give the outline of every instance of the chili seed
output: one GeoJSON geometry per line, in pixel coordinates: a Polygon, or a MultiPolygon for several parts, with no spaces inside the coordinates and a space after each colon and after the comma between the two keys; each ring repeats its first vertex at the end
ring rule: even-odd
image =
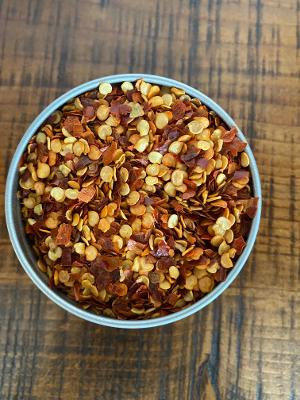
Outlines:
{"type": "Polygon", "coordinates": [[[99,89],[100,94],[105,95],[106,95],[112,92],[112,87],[110,83],[104,82],[100,84],[99,89]]]}

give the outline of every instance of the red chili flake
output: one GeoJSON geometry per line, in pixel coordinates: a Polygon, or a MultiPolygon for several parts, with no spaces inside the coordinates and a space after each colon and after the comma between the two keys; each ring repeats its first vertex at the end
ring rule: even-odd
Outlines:
{"type": "Polygon", "coordinates": [[[86,118],[91,119],[95,116],[95,110],[93,106],[90,105],[86,107],[83,110],[83,114],[86,118]]]}
{"type": "Polygon", "coordinates": [[[144,181],[141,179],[137,179],[136,181],[132,183],[131,188],[132,190],[136,190],[141,189],[144,184],[144,181]]]}
{"type": "Polygon", "coordinates": [[[164,143],[154,148],[155,151],[157,151],[163,155],[166,153],[167,153],[169,146],[170,145],[172,141],[170,140],[166,140],[164,143]]]}
{"type": "Polygon", "coordinates": [[[126,296],[127,294],[128,289],[126,285],[126,284],[119,282],[115,282],[117,283],[109,284],[108,287],[108,291],[111,293],[120,297],[126,296]]]}
{"type": "Polygon", "coordinates": [[[144,202],[145,205],[148,206],[154,204],[154,199],[150,197],[145,197],[144,202]]]}
{"type": "Polygon", "coordinates": [[[110,226],[110,229],[108,233],[105,234],[110,238],[110,236],[119,232],[119,228],[120,228],[118,223],[116,222],[112,222],[110,226]]]}
{"type": "Polygon", "coordinates": [[[47,162],[48,158],[48,151],[47,146],[41,143],[38,143],[37,148],[37,156],[39,160],[40,161],[44,163],[47,162]]]}
{"type": "Polygon", "coordinates": [[[189,161],[186,161],[184,162],[186,166],[190,169],[194,169],[196,167],[197,163],[197,158],[194,158],[189,161]]]}
{"type": "Polygon", "coordinates": [[[87,130],[80,134],[80,137],[84,139],[91,145],[91,144],[95,144],[95,137],[93,133],[90,129],[87,129],[87,130]]]}
{"type": "Polygon", "coordinates": [[[168,136],[167,136],[169,140],[173,141],[177,139],[180,135],[180,131],[177,129],[173,129],[168,132],[168,136]]]}
{"type": "Polygon", "coordinates": [[[101,154],[103,155],[103,153],[110,147],[108,146],[104,146],[99,149],[101,154]]]}
{"type": "Polygon", "coordinates": [[[128,183],[130,187],[135,186],[135,182],[140,179],[141,174],[143,170],[144,169],[140,168],[134,167],[134,168],[130,170],[129,178],[128,183]]]}
{"type": "MultiPolygon", "coordinates": [[[[71,264],[69,265],[73,265],[72,266],[81,268],[85,265],[84,263],[77,260],[73,260],[71,264]]],[[[67,249],[69,248],[65,248],[65,250],[67,249]]]]}
{"type": "Polygon", "coordinates": [[[160,275],[159,273],[155,271],[151,271],[148,276],[151,283],[154,284],[159,283],[160,281],[160,275]]]}
{"type": "Polygon", "coordinates": [[[169,256],[169,252],[170,248],[164,240],[160,240],[159,242],[156,250],[151,252],[155,257],[165,257],[169,256]]]}
{"type": "Polygon", "coordinates": [[[89,157],[84,155],[85,156],[81,156],[75,164],[74,167],[76,171],[80,170],[89,165],[93,162],[89,157]]]}
{"type": "Polygon", "coordinates": [[[44,227],[44,223],[42,219],[38,221],[33,225],[31,227],[32,231],[30,232],[34,233],[34,234],[39,236],[39,229],[45,228],[44,227]]]}
{"type": "Polygon", "coordinates": [[[212,238],[212,236],[207,233],[203,233],[205,234],[200,235],[200,238],[203,240],[211,240],[212,238]]]}
{"type": "Polygon", "coordinates": [[[74,297],[77,302],[80,301],[81,296],[80,293],[80,286],[79,282],[75,282],[73,288],[74,297]]]}
{"type": "Polygon", "coordinates": [[[142,300],[147,300],[149,297],[149,293],[148,289],[146,285],[140,285],[134,293],[132,294],[131,299],[133,301],[142,300]]]}
{"type": "Polygon", "coordinates": [[[61,245],[66,245],[70,242],[72,230],[72,226],[64,223],[59,226],[56,238],[56,243],[58,246],[61,245]]]}
{"type": "Polygon", "coordinates": [[[146,231],[148,232],[143,232],[135,233],[132,235],[130,240],[131,240],[144,244],[148,245],[149,238],[151,234],[151,230],[146,231]]]}
{"type": "Polygon", "coordinates": [[[245,186],[244,188],[240,189],[238,195],[239,193],[239,199],[243,199],[247,200],[251,198],[251,193],[250,193],[248,188],[245,186]]]}
{"type": "Polygon", "coordinates": [[[200,257],[198,261],[197,259],[197,265],[206,265],[208,266],[210,262],[210,258],[207,257],[203,255],[201,256],[200,257]]]}
{"type": "Polygon", "coordinates": [[[228,152],[232,154],[232,156],[237,156],[238,153],[243,151],[246,148],[247,144],[236,137],[231,142],[226,144],[223,148],[225,152],[228,152]]]}
{"type": "Polygon", "coordinates": [[[225,131],[222,136],[222,139],[224,143],[228,143],[232,142],[235,137],[236,137],[237,133],[237,129],[236,127],[232,127],[229,131],[225,131]]]}
{"type": "Polygon", "coordinates": [[[90,272],[94,275],[97,276],[98,273],[100,269],[106,269],[106,264],[103,260],[101,256],[97,256],[95,260],[91,262],[90,272]]]}
{"type": "Polygon", "coordinates": [[[97,99],[97,92],[94,93],[96,94],[91,97],[80,96],[80,101],[83,106],[83,107],[92,106],[95,108],[97,107],[99,102],[97,101],[96,103],[95,99],[97,99]]]}
{"type": "Polygon", "coordinates": [[[254,198],[250,198],[248,201],[246,209],[246,213],[249,217],[250,218],[254,218],[257,211],[258,203],[258,197],[252,197],[254,198]]]}
{"type": "Polygon", "coordinates": [[[117,317],[127,319],[131,317],[132,317],[133,313],[132,314],[131,309],[126,301],[123,300],[124,298],[117,297],[116,300],[113,301],[112,306],[112,310],[117,317]]]}
{"type": "Polygon", "coordinates": [[[176,303],[179,298],[179,295],[175,293],[171,293],[167,298],[166,302],[172,306],[175,306],[176,303]]]}
{"type": "Polygon", "coordinates": [[[165,199],[161,199],[156,197],[154,198],[153,199],[153,203],[151,203],[155,206],[158,206],[166,203],[166,200],[165,199]]]}
{"type": "Polygon", "coordinates": [[[209,162],[210,161],[204,158],[199,158],[196,163],[197,165],[204,169],[206,169],[207,165],[208,167],[209,162]]]}
{"type": "Polygon", "coordinates": [[[245,243],[243,236],[240,236],[233,240],[232,247],[236,249],[238,255],[240,255],[241,254],[243,250],[246,245],[246,241],[245,243]]]}
{"type": "Polygon", "coordinates": [[[103,289],[104,288],[110,283],[111,283],[112,279],[111,273],[103,269],[99,269],[97,272],[97,274],[95,277],[96,285],[99,290],[103,289]]]}
{"type": "Polygon", "coordinates": [[[127,91],[125,95],[127,100],[130,102],[131,102],[133,101],[132,96],[134,92],[135,94],[135,90],[130,90],[128,91],[127,91]]]}
{"type": "Polygon", "coordinates": [[[192,198],[196,195],[196,191],[191,189],[187,190],[187,191],[183,193],[182,198],[182,199],[186,200],[190,198],[192,198]]]}
{"type": "Polygon", "coordinates": [[[121,263],[119,257],[112,256],[108,256],[102,254],[97,256],[95,260],[91,262],[91,266],[90,271],[96,276],[99,272],[100,270],[104,270],[108,272],[112,272],[113,271],[121,265],[121,263]]]}
{"type": "Polygon", "coordinates": [[[64,247],[66,248],[62,248],[62,253],[61,262],[62,266],[69,266],[73,265],[72,260],[72,248],[70,247],[64,247]]]}
{"type": "Polygon", "coordinates": [[[64,160],[66,161],[73,160],[75,157],[75,155],[69,152],[64,156],[64,160]]]}
{"type": "Polygon", "coordinates": [[[237,170],[239,171],[235,171],[233,176],[232,179],[233,181],[237,181],[245,178],[249,178],[249,171],[245,170],[237,170]]]}
{"type": "Polygon", "coordinates": [[[91,177],[98,176],[99,174],[99,164],[96,162],[91,163],[88,167],[87,174],[87,175],[91,177]]]}
{"type": "MultiPolygon", "coordinates": [[[[229,198],[233,198],[237,197],[237,188],[232,185],[228,185],[228,187],[227,185],[223,193],[224,200],[225,199],[226,201],[226,199],[225,195],[229,197],[229,198]]],[[[233,205],[234,207],[234,204],[233,205]]]]}
{"type": "Polygon", "coordinates": [[[175,241],[173,235],[170,235],[167,240],[167,245],[172,249],[174,249],[175,245],[175,241]]]}
{"type": "Polygon", "coordinates": [[[57,174],[51,182],[52,185],[62,187],[60,188],[67,189],[69,187],[68,184],[68,178],[63,176],[60,172],[57,172],[57,174]]]}
{"type": "Polygon", "coordinates": [[[78,117],[74,116],[67,116],[64,122],[63,123],[64,128],[70,133],[76,134],[80,134],[83,133],[84,130],[82,125],[78,117]]]}
{"type": "Polygon", "coordinates": [[[78,195],[79,202],[80,201],[87,203],[91,201],[94,196],[96,192],[95,187],[91,185],[89,186],[81,189],[81,190],[78,195]]]}
{"type": "Polygon", "coordinates": [[[129,239],[127,243],[127,248],[128,250],[132,250],[136,252],[138,253],[136,254],[141,254],[141,252],[145,249],[147,245],[136,241],[132,239],[129,239]]]}
{"type": "Polygon", "coordinates": [[[157,304],[155,305],[158,307],[162,301],[164,297],[164,292],[159,287],[158,289],[158,284],[156,284],[150,283],[149,288],[151,295],[157,304]]]}
{"type": "Polygon", "coordinates": [[[175,211],[179,213],[182,212],[183,212],[184,208],[182,204],[181,204],[177,201],[176,200],[172,200],[170,203],[172,207],[173,207],[175,211]]]}
{"type": "MultiPolygon", "coordinates": [[[[27,168],[21,177],[21,181],[24,182],[26,182],[29,177],[31,177],[31,174],[29,170],[27,168]]],[[[29,190],[28,193],[25,194],[28,194],[31,192],[29,190]]]]}
{"type": "Polygon", "coordinates": [[[191,110],[185,113],[185,118],[188,119],[193,117],[194,115],[194,114],[193,110],[191,110]]]}
{"type": "Polygon", "coordinates": [[[227,274],[227,270],[221,266],[220,266],[219,270],[215,273],[213,274],[214,278],[217,282],[221,282],[225,281],[227,274]]]}
{"type": "Polygon", "coordinates": [[[115,270],[121,266],[122,265],[122,261],[120,257],[116,256],[110,256],[104,255],[102,254],[101,256],[97,256],[96,260],[93,261],[93,265],[104,269],[109,272],[111,272],[115,270]]]}
{"type": "Polygon", "coordinates": [[[98,239],[98,243],[101,245],[102,249],[102,251],[107,253],[116,254],[116,248],[114,244],[111,239],[111,237],[114,233],[113,234],[111,228],[107,233],[98,239]]]}
{"type": "Polygon", "coordinates": [[[235,162],[229,162],[227,169],[228,174],[230,175],[235,172],[238,166],[235,162]]]}
{"type": "Polygon", "coordinates": [[[196,183],[195,182],[190,180],[191,179],[185,179],[184,178],[183,183],[185,183],[188,188],[192,189],[196,189],[197,187],[196,183]]]}
{"type": "Polygon", "coordinates": [[[114,140],[109,147],[103,152],[102,156],[102,160],[104,164],[105,165],[109,165],[113,160],[114,154],[118,147],[116,142],[114,140]]]}
{"type": "Polygon", "coordinates": [[[141,166],[141,165],[145,167],[146,166],[149,164],[149,160],[145,157],[147,156],[140,155],[136,155],[136,159],[132,160],[132,164],[134,165],[141,166]]]}
{"type": "Polygon", "coordinates": [[[131,111],[131,107],[126,104],[123,104],[117,101],[112,101],[110,109],[111,114],[112,114],[117,117],[123,116],[129,114],[131,111]]]}
{"type": "Polygon", "coordinates": [[[180,157],[183,162],[185,162],[190,161],[198,156],[201,150],[193,146],[189,146],[186,153],[180,157]]]}
{"type": "Polygon", "coordinates": [[[164,256],[166,257],[161,257],[161,258],[157,260],[156,265],[157,270],[165,272],[167,272],[170,266],[171,267],[172,265],[176,265],[176,263],[174,259],[168,256],[164,256]]]}
{"type": "Polygon", "coordinates": [[[120,146],[123,148],[127,148],[130,144],[131,143],[127,140],[129,139],[123,135],[118,138],[119,143],[119,147],[120,146]]]}
{"type": "Polygon", "coordinates": [[[112,282],[114,283],[120,280],[120,271],[118,267],[117,269],[116,269],[111,272],[112,282]]]}
{"type": "Polygon", "coordinates": [[[201,107],[200,105],[197,111],[197,116],[200,116],[208,118],[209,114],[207,109],[206,108],[206,107],[201,105],[201,107]]]}
{"type": "Polygon", "coordinates": [[[136,291],[141,284],[136,282],[132,283],[128,288],[128,297],[131,298],[132,296],[136,291]]]}
{"type": "Polygon", "coordinates": [[[184,102],[180,100],[176,100],[172,106],[171,111],[172,109],[173,117],[176,120],[182,119],[184,117],[186,110],[186,106],[184,102]]]}
{"type": "Polygon", "coordinates": [[[132,95],[132,101],[136,103],[143,103],[144,100],[143,99],[141,93],[136,91],[137,92],[133,92],[132,95]]]}

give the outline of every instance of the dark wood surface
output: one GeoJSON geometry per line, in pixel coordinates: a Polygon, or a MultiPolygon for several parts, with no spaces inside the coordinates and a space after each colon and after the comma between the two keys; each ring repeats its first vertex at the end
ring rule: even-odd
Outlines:
{"type": "Polygon", "coordinates": [[[189,0],[156,1],[122,0],[0,0],[0,121],[1,143],[0,206],[0,400],[115,399],[171,400],[175,399],[224,400],[300,400],[300,234],[299,230],[300,194],[300,116],[299,112],[300,100],[300,5],[299,0],[189,0]],[[161,74],[189,83],[215,99],[230,113],[245,132],[253,148],[261,173],[264,201],[261,226],[254,252],[240,276],[222,296],[201,312],[170,326],[141,331],[113,330],[82,321],[68,314],[45,298],[24,273],[14,254],[5,227],[3,198],[5,179],[10,160],[20,138],[31,121],[48,103],[68,89],[90,79],[114,73],[144,72],[161,74]]]}

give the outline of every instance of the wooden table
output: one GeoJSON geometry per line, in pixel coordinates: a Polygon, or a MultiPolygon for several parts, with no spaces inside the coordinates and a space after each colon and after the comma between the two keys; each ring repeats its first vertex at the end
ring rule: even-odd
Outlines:
{"type": "Polygon", "coordinates": [[[300,84],[299,80],[300,50],[300,1],[250,0],[175,0],[171,1],[111,0],[2,0],[0,4],[0,91],[1,179],[0,346],[0,398],[20,400],[76,399],[151,400],[199,399],[234,400],[293,400],[300,399],[300,236],[299,232],[300,190],[299,170],[300,166],[300,84]],[[264,200],[261,228],[253,254],[240,276],[222,296],[200,313],[169,326],[142,331],[131,331],[103,328],[75,318],[56,306],[35,288],[18,263],[11,246],[5,226],[3,203],[5,179],[10,160],[18,142],[31,121],[49,102],[70,88],[90,79],[120,72],[144,72],[162,74],[185,82],[203,91],[218,102],[232,115],[248,137],[257,160],[261,175],[264,200]]]}

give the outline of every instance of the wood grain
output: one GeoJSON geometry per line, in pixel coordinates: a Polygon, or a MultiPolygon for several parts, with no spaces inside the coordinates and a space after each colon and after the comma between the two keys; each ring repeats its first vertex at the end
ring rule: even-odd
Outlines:
{"type": "Polygon", "coordinates": [[[274,0],[175,0],[171,1],[111,0],[1,0],[0,5],[0,120],[1,142],[0,185],[0,398],[21,400],[80,399],[171,400],[175,399],[224,400],[293,400],[300,399],[300,186],[299,174],[300,166],[300,80],[300,2],[295,0],[278,1],[274,0]],[[50,102],[68,89],[85,81],[108,74],[126,72],[144,72],[161,74],[189,83],[215,99],[230,113],[245,132],[253,148],[261,174],[264,200],[261,228],[253,254],[237,280],[219,299],[198,314],[170,326],[142,331],[114,330],[93,325],[69,315],[48,300],[32,284],[17,261],[7,235],[4,218],[4,184],[9,163],[18,142],[32,119],[50,102]]]}

